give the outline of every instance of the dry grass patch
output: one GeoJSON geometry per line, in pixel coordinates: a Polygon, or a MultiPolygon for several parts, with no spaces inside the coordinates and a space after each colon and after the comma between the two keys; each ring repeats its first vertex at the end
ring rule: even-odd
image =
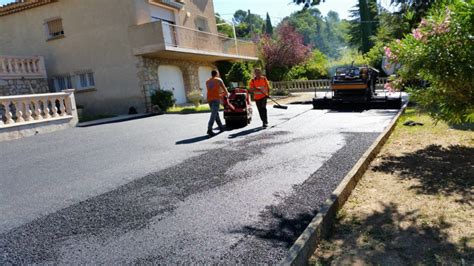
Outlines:
{"type": "Polygon", "coordinates": [[[322,242],[309,262],[313,264],[379,264],[383,265],[418,264],[449,264],[470,265],[474,264],[474,135],[472,131],[455,130],[442,123],[434,125],[428,116],[416,113],[413,109],[409,109],[401,118],[394,133],[370,167],[339,214],[331,239],[322,242]],[[422,122],[423,126],[408,127],[401,125],[408,120],[422,122]]]}

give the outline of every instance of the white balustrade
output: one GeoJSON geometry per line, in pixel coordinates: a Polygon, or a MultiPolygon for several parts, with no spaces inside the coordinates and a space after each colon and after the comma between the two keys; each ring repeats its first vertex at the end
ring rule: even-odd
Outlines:
{"type": "MultiPolygon", "coordinates": [[[[318,80],[297,80],[289,81],[271,82],[272,87],[273,91],[297,92],[314,91],[316,90],[321,91],[329,91],[331,87],[331,79],[320,79],[318,80]]],[[[377,78],[376,89],[383,89],[383,85],[388,82],[386,77],[377,78]]]]}
{"type": "Polygon", "coordinates": [[[74,95],[72,90],[68,90],[58,93],[39,94],[8,96],[4,96],[0,97],[0,129],[7,127],[19,126],[25,124],[38,123],[69,118],[77,118],[74,95]]]}
{"type": "Polygon", "coordinates": [[[10,79],[33,78],[47,78],[44,61],[44,58],[41,56],[12,56],[0,55],[0,79],[10,79]]]}

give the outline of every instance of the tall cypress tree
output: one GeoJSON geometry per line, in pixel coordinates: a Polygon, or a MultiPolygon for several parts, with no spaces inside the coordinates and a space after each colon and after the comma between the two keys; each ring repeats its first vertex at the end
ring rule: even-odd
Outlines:
{"type": "Polygon", "coordinates": [[[359,5],[360,21],[361,25],[360,26],[361,30],[362,52],[365,53],[369,51],[370,47],[370,41],[369,36],[370,38],[371,24],[371,20],[367,0],[359,0],[359,5]]]}
{"type": "Polygon", "coordinates": [[[378,27],[378,17],[377,19],[378,11],[377,0],[359,0],[358,3],[353,10],[349,11],[351,12],[352,23],[349,30],[350,32],[350,43],[356,47],[362,52],[365,53],[369,51],[373,44],[370,38],[371,36],[375,35],[378,27]]]}
{"type": "Polygon", "coordinates": [[[273,33],[273,28],[268,11],[266,15],[265,28],[265,33],[269,35],[272,35],[273,33]]]}

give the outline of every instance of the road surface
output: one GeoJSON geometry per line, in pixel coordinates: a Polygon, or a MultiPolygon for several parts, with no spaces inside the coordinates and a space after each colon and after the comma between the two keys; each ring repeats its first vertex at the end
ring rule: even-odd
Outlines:
{"type": "Polygon", "coordinates": [[[208,114],[166,115],[84,128],[78,128],[1,143],[0,180],[0,264],[58,263],[62,264],[135,263],[276,263],[284,257],[287,251],[340,181],[396,114],[396,110],[374,110],[359,112],[342,112],[311,109],[311,105],[290,105],[288,110],[269,108],[270,129],[262,130],[256,112],[252,124],[244,128],[228,131],[209,139],[205,134],[208,114]]]}

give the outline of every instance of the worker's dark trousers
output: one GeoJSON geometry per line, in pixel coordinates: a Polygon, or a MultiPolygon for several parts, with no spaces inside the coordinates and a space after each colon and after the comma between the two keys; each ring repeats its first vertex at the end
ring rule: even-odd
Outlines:
{"type": "Polygon", "coordinates": [[[256,100],[256,103],[260,117],[261,121],[262,119],[263,124],[268,124],[267,113],[266,104],[267,106],[267,98],[263,98],[265,99],[256,100]]]}

